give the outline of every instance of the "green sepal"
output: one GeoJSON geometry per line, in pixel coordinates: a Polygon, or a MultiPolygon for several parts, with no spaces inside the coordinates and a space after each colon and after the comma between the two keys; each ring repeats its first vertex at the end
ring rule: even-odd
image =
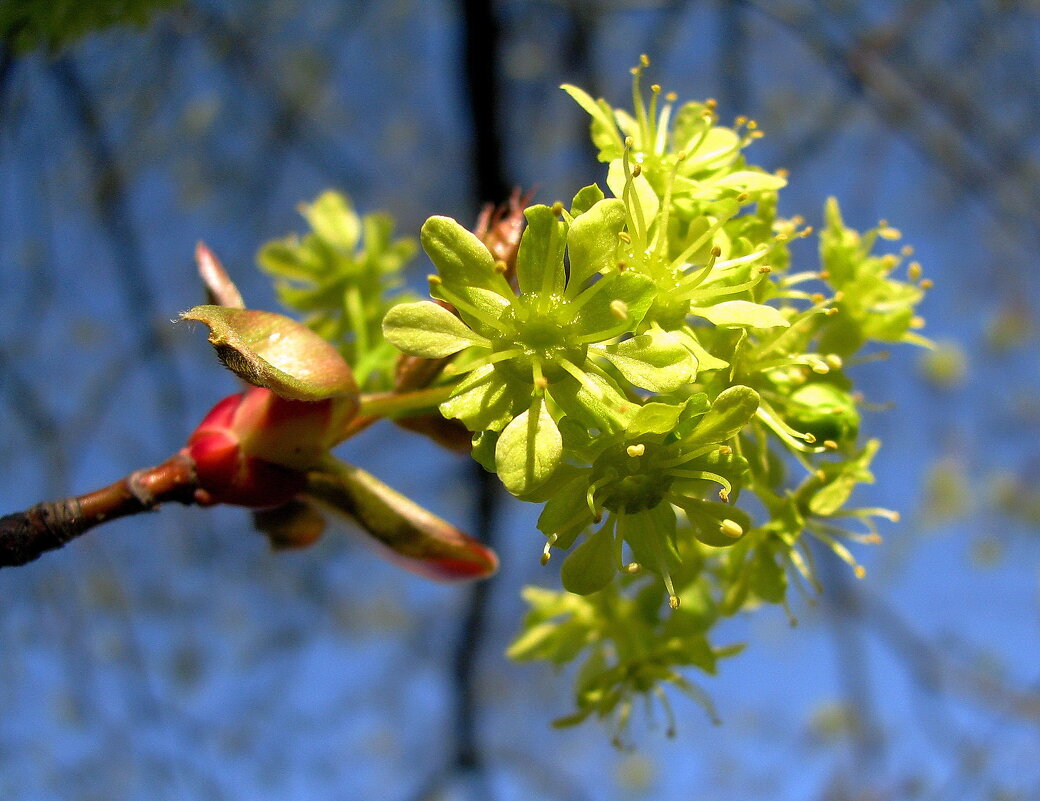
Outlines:
{"type": "Polygon", "coordinates": [[[501,329],[494,324],[507,312],[511,305],[510,300],[497,291],[477,286],[452,286],[450,300],[440,286],[434,284],[430,289],[431,296],[456,305],[456,310],[463,321],[477,334],[492,339],[501,333],[501,329]]]}
{"type": "Polygon", "coordinates": [[[726,504],[692,499],[684,499],[675,501],[685,512],[696,540],[713,547],[727,547],[735,544],[753,527],[750,517],[740,508],[726,504]],[[723,527],[723,522],[729,520],[741,527],[741,532],[735,536],[726,532],[723,527]]]}
{"type": "Polygon", "coordinates": [[[518,497],[524,496],[536,490],[551,478],[561,463],[563,451],[563,441],[558,427],[549,413],[543,400],[539,398],[530,408],[513,419],[503,430],[496,445],[495,456],[496,471],[503,484],[509,492],[518,497]]]}
{"type": "Polygon", "coordinates": [[[635,513],[618,515],[618,533],[630,547],[635,561],[644,567],[662,576],[666,576],[682,562],[676,547],[676,533],[677,529],[675,513],[670,504],[663,502],[652,508],[635,513]]]}
{"type": "Polygon", "coordinates": [[[692,381],[696,373],[696,362],[677,336],[659,329],[652,329],[646,333],[636,336],[617,344],[608,345],[599,351],[632,385],[655,392],[670,392],[692,381]]]}
{"type": "Polygon", "coordinates": [[[593,276],[616,269],[619,240],[618,235],[625,226],[625,205],[616,198],[600,200],[584,213],[577,217],[571,225],[567,235],[567,242],[570,272],[567,287],[568,297],[577,294],[593,276]]]}
{"type": "Polygon", "coordinates": [[[596,184],[592,184],[584,187],[576,193],[572,200],[570,213],[574,218],[585,213],[590,209],[598,202],[604,199],[605,196],[601,188],[596,184]]]}
{"type": "Polygon", "coordinates": [[[769,306],[740,300],[732,300],[705,307],[692,307],[691,313],[707,320],[717,326],[735,326],[757,328],[789,327],[790,323],[779,310],[769,306]]]}
{"type": "Polygon", "coordinates": [[[476,334],[457,317],[441,306],[430,301],[399,304],[389,309],[384,317],[382,325],[385,338],[398,348],[408,354],[430,359],[440,358],[454,354],[471,345],[490,347],[491,342],[476,334]]]}
{"type": "Polygon", "coordinates": [[[590,129],[592,142],[598,149],[598,159],[602,162],[607,162],[620,157],[623,152],[624,146],[614,121],[614,109],[603,99],[595,100],[583,90],[578,87],[569,84],[565,84],[560,87],[577,102],[592,118],[590,129]]]}
{"type": "Polygon", "coordinates": [[[782,565],[778,563],[777,558],[769,547],[764,544],[755,549],[749,567],[749,589],[762,600],[772,603],[783,603],[786,594],[787,582],[787,575],[782,565]]]}
{"type": "Polygon", "coordinates": [[[617,572],[619,563],[612,522],[608,523],[588,537],[566,557],[561,568],[561,579],[563,587],[570,592],[580,595],[587,595],[602,589],[609,584],[617,572]]]}
{"type": "Polygon", "coordinates": [[[850,393],[830,382],[811,382],[798,387],[791,391],[785,402],[785,421],[798,431],[812,434],[819,443],[830,439],[840,445],[854,441],[859,430],[860,416],[850,393]]]}
{"type": "Polygon", "coordinates": [[[270,312],[201,304],[181,314],[182,319],[201,322],[210,328],[209,340],[221,361],[233,372],[249,384],[269,389],[281,397],[292,400],[314,401],[357,393],[358,387],[350,367],[334,347],[304,325],[286,316],[270,312]]]}
{"type": "Polygon", "coordinates": [[[518,397],[513,386],[491,365],[483,365],[466,376],[455,388],[452,396],[440,405],[440,411],[446,417],[460,419],[472,432],[487,429],[499,431],[512,420],[522,399],[518,397]]]}
{"type": "Polygon", "coordinates": [[[635,412],[625,430],[626,438],[635,439],[648,434],[662,435],[672,432],[676,426],[679,418],[686,405],[651,401],[640,406],[635,412]]]}
{"type": "Polygon", "coordinates": [[[724,442],[734,436],[751,420],[758,408],[760,400],[758,393],[752,388],[742,385],[735,385],[724,390],[717,396],[710,410],[701,418],[691,434],[686,439],[693,441],[706,443],[715,442],[724,442]]]}
{"type": "Polygon", "coordinates": [[[492,430],[483,430],[475,433],[472,438],[471,457],[488,472],[495,473],[496,469],[495,460],[495,450],[500,432],[492,430]]]}
{"type": "Polygon", "coordinates": [[[656,294],[656,287],[650,279],[631,271],[610,273],[585,290],[573,302],[583,304],[570,323],[584,341],[600,342],[631,330],[640,322],[652,304],[656,294]],[[627,310],[627,319],[619,319],[611,303],[616,300],[622,301],[627,310]],[[584,296],[588,293],[594,293],[585,301],[584,296]]]}
{"type": "Polygon", "coordinates": [[[588,479],[587,471],[576,475],[573,479],[558,484],[556,492],[547,500],[537,521],[537,526],[547,537],[556,536],[555,547],[565,550],[570,548],[578,535],[594,522],[594,516],[587,503],[588,479]]]}
{"type": "Polygon", "coordinates": [[[441,278],[449,287],[476,286],[495,291],[502,284],[502,277],[494,271],[494,257],[485,245],[473,234],[453,219],[441,216],[429,217],[422,227],[420,238],[422,246],[436,267],[441,278]]]}
{"type": "Polygon", "coordinates": [[[522,235],[517,255],[517,278],[521,293],[530,295],[543,294],[557,295],[562,294],[565,282],[564,253],[567,237],[567,224],[559,220],[552,208],[542,205],[528,207],[524,212],[528,224],[522,235]]]}
{"type": "Polygon", "coordinates": [[[569,377],[551,385],[551,397],[569,417],[573,417],[587,426],[605,432],[616,433],[624,428],[637,405],[626,398],[611,380],[594,372],[586,372],[583,383],[569,377]]]}
{"type": "Polygon", "coordinates": [[[862,451],[853,459],[847,462],[824,464],[818,471],[823,474],[822,485],[812,496],[807,506],[812,514],[823,516],[831,515],[839,511],[851,495],[858,483],[874,483],[874,476],[868,468],[881,444],[878,439],[868,441],[862,451]]]}

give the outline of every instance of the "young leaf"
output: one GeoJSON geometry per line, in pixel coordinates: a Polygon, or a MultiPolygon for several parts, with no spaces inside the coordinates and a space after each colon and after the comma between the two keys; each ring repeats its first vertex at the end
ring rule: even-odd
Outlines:
{"type": "Polygon", "coordinates": [[[494,552],[449,523],[427,511],[360,468],[330,459],[322,469],[308,474],[305,494],[309,498],[356,521],[373,538],[369,542],[379,545],[383,555],[408,570],[428,578],[441,581],[455,581],[485,578],[497,571],[498,559],[494,552]]]}
{"type": "Polygon", "coordinates": [[[209,305],[201,305],[181,314],[182,319],[200,321],[210,328],[209,340],[223,363],[247,383],[267,388],[286,399],[312,401],[357,393],[357,386],[352,371],[334,347],[305,326],[285,316],[270,312],[209,305]]]}

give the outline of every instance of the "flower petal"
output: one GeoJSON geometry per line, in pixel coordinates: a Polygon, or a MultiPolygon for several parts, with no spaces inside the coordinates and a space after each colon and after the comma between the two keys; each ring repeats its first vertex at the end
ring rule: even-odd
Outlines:
{"type": "Polygon", "coordinates": [[[551,478],[561,463],[563,451],[562,437],[543,400],[539,398],[532,408],[515,417],[505,428],[497,442],[495,454],[496,471],[505,488],[516,496],[521,497],[535,490],[551,478]]]}
{"type": "Polygon", "coordinates": [[[387,311],[382,324],[385,338],[399,349],[411,355],[432,359],[449,356],[471,345],[491,346],[487,340],[471,331],[469,327],[445,308],[429,301],[398,304],[387,311]]]}

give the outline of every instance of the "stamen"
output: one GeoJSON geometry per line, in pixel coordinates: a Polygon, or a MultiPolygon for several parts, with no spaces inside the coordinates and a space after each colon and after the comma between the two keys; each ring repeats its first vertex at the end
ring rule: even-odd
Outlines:
{"type": "Polygon", "coordinates": [[[626,449],[628,456],[634,458],[643,456],[645,452],[645,445],[641,443],[637,444],[629,445],[626,449]]]}
{"type": "Polygon", "coordinates": [[[615,299],[610,302],[609,306],[611,314],[618,319],[624,321],[628,321],[630,318],[629,308],[626,302],[620,299],[615,299]]]}
{"type": "Polygon", "coordinates": [[[721,521],[720,532],[725,536],[735,539],[739,539],[744,533],[743,526],[728,518],[721,521]]]}
{"type": "Polygon", "coordinates": [[[540,558],[540,563],[543,567],[550,561],[551,555],[550,550],[558,539],[558,534],[551,534],[549,537],[544,547],[543,552],[540,558]]]}

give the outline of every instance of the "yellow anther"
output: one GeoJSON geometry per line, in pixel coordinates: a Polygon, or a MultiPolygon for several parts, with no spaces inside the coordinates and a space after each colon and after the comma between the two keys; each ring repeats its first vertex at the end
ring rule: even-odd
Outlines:
{"type": "Polygon", "coordinates": [[[673,611],[678,609],[680,605],[680,600],[677,595],[671,594],[668,599],[669,606],[673,611]]]}
{"type": "Polygon", "coordinates": [[[810,444],[814,444],[816,441],[816,437],[810,432],[806,432],[802,434],[802,437],[806,443],[810,444]]]}
{"type": "Polygon", "coordinates": [[[433,286],[438,286],[444,283],[439,275],[433,274],[429,274],[427,278],[428,283],[433,286]]]}
{"type": "Polygon", "coordinates": [[[548,379],[544,376],[538,376],[533,382],[534,386],[539,389],[543,390],[547,388],[549,384],[548,379]]]}
{"type": "Polygon", "coordinates": [[[626,302],[620,299],[615,299],[610,302],[609,307],[611,314],[616,318],[623,321],[628,320],[630,316],[628,307],[626,302]]]}
{"type": "Polygon", "coordinates": [[[678,98],[677,92],[671,91],[665,94],[665,100],[670,103],[674,103],[678,98]]]}
{"type": "Polygon", "coordinates": [[[829,365],[824,362],[815,362],[810,366],[813,372],[819,375],[825,375],[829,373],[831,369],[829,365]]]}
{"type": "Polygon", "coordinates": [[[496,273],[503,274],[508,271],[508,266],[504,260],[499,259],[495,261],[494,266],[494,270],[496,273]]]}
{"type": "Polygon", "coordinates": [[[843,367],[843,360],[837,353],[829,353],[824,358],[825,362],[833,369],[838,370],[843,367]]]}
{"type": "Polygon", "coordinates": [[[623,242],[627,244],[631,244],[632,240],[631,236],[628,232],[624,231],[620,231],[618,234],[618,238],[623,242]]]}
{"type": "Polygon", "coordinates": [[[822,444],[825,449],[832,450],[838,450],[838,443],[833,440],[824,440],[822,444]]]}
{"type": "Polygon", "coordinates": [[[732,454],[733,451],[731,446],[727,445],[721,445],[718,449],[718,454],[723,456],[732,454]]]}
{"type": "Polygon", "coordinates": [[[622,570],[626,573],[630,575],[640,573],[643,567],[637,562],[631,562],[623,566],[622,570]]]}
{"type": "Polygon", "coordinates": [[[926,278],[920,281],[919,287],[925,290],[928,290],[934,287],[934,280],[926,278]]]}
{"type": "Polygon", "coordinates": [[[661,91],[661,87],[660,85],[655,83],[650,86],[651,91],[655,94],[659,94],[661,91]]]}
{"type": "Polygon", "coordinates": [[[711,256],[717,258],[721,256],[722,250],[720,246],[716,245],[712,247],[710,252],[711,256]]]}
{"type": "Polygon", "coordinates": [[[730,519],[725,519],[721,521],[720,531],[723,535],[736,540],[744,534],[743,527],[738,523],[730,519]]]}
{"type": "Polygon", "coordinates": [[[562,214],[564,208],[562,202],[556,201],[551,208],[554,215],[559,216],[562,214]]]}
{"type": "Polygon", "coordinates": [[[857,579],[861,579],[865,578],[866,574],[866,569],[862,566],[857,564],[854,568],[854,574],[857,579]]]}
{"type": "Polygon", "coordinates": [[[747,201],[750,195],[746,192],[742,192],[737,195],[736,199],[738,203],[743,203],[747,201]]]}
{"type": "Polygon", "coordinates": [[[813,303],[817,305],[824,303],[826,299],[825,295],[819,292],[811,294],[810,298],[813,303]]]}
{"type": "Polygon", "coordinates": [[[744,125],[748,123],[748,119],[745,115],[740,115],[735,118],[734,122],[735,126],[740,126],[744,125]]]}
{"type": "Polygon", "coordinates": [[[901,238],[901,232],[897,229],[886,224],[883,224],[878,230],[878,235],[883,239],[893,241],[901,238]]]}
{"type": "Polygon", "coordinates": [[[769,274],[772,270],[771,266],[765,265],[761,265],[758,269],[759,274],[769,274]]]}
{"type": "Polygon", "coordinates": [[[907,266],[907,276],[909,281],[916,282],[921,279],[923,270],[920,262],[914,261],[907,266]]]}
{"type": "Polygon", "coordinates": [[[650,64],[650,60],[647,54],[640,54],[640,66],[644,68],[648,67],[650,64]]]}
{"type": "Polygon", "coordinates": [[[634,144],[634,138],[630,135],[624,139],[624,144],[626,148],[632,148],[634,144]]]}
{"type": "Polygon", "coordinates": [[[645,445],[641,443],[630,445],[626,448],[627,456],[634,458],[644,455],[645,451],[645,445]]]}
{"type": "Polygon", "coordinates": [[[925,321],[923,317],[919,316],[915,316],[911,318],[910,327],[916,330],[925,327],[925,321]]]}
{"type": "Polygon", "coordinates": [[[632,171],[631,171],[633,178],[638,177],[641,173],[641,164],[637,164],[633,166],[632,171]]]}
{"type": "Polygon", "coordinates": [[[723,487],[718,492],[718,496],[723,503],[728,503],[730,498],[728,491],[723,487]]]}

